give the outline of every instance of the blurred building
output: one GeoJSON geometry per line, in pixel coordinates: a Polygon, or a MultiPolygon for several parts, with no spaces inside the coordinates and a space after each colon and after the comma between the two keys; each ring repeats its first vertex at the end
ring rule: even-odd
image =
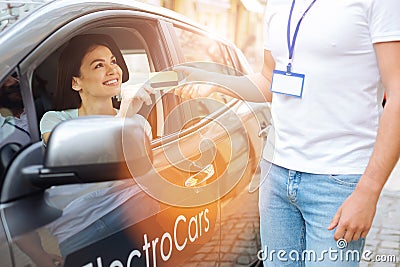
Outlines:
{"type": "Polygon", "coordinates": [[[205,26],[212,31],[234,42],[243,52],[253,67],[256,72],[261,69],[263,58],[263,16],[266,3],[266,0],[140,0],[140,1],[168,8],[180,13],[205,26]]]}

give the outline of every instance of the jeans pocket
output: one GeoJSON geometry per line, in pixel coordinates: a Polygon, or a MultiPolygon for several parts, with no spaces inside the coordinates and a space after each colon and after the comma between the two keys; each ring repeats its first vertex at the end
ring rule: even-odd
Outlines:
{"type": "Polygon", "coordinates": [[[337,184],[339,184],[348,187],[355,188],[361,176],[361,174],[337,175],[333,175],[333,174],[328,176],[331,181],[337,184]]]}

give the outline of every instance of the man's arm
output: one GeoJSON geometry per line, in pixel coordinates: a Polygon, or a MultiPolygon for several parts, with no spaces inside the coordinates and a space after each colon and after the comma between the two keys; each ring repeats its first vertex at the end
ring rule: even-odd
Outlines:
{"type": "Polygon", "coordinates": [[[356,240],[360,237],[365,237],[369,231],[375,214],[376,206],[379,197],[385,183],[398,160],[400,155],[400,52],[400,41],[392,42],[378,43],[374,45],[378,61],[379,68],[383,84],[387,93],[387,101],[380,120],[379,128],[374,149],[367,167],[359,182],[351,196],[343,203],[334,217],[331,224],[328,229],[331,230],[337,227],[335,234],[335,240],[345,237],[346,241],[356,240]]]}
{"type": "Polygon", "coordinates": [[[272,74],[275,67],[275,62],[270,51],[264,50],[264,62],[261,72],[251,74],[243,76],[234,76],[200,70],[190,67],[182,66],[178,66],[173,69],[184,74],[187,82],[210,82],[221,86],[185,86],[179,87],[173,92],[177,95],[187,98],[207,97],[214,92],[218,92],[248,101],[257,102],[270,102],[272,99],[272,94],[269,89],[271,84],[272,74]]]}
{"type": "Polygon", "coordinates": [[[262,73],[258,73],[252,74],[247,76],[259,89],[263,94],[264,98],[267,102],[271,102],[272,100],[272,93],[270,90],[271,83],[273,70],[275,69],[275,62],[272,56],[270,51],[266,50],[264,50],[264,59],[263,66],[261,72],[262,73]]]}

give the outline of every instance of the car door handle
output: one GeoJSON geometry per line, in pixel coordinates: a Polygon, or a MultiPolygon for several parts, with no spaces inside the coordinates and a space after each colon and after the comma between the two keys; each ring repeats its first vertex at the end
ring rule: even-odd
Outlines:
{"type": "Polygon", "coordinates": [[[268,135],[268,133],[271,127],[271,125],[268,125],[266,126],[259,131],[258,136],[261,137],[266,138],[268,135]]]}
{"type": "Polygon", "coordinates": [[[185,184],[184,182],[185,187],[193,187],[198,186],[204,183],[209,179],[215,174],[215,170],[213,165],[211,164],[209,164],[206,166],[200,171],[191,176],[187,179],[186,178],[185,184]]]}

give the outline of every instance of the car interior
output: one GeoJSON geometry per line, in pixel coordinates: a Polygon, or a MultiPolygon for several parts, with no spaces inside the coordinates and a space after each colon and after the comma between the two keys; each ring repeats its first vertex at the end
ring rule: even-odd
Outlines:
{"type": "MultiPolygon", "coordinates": [[[[122,52],[130,73],[130,77],[128,81],[124,83],[125,85],[143,83],[148,79],[150,72],[154,71],[154,66],[150,55],[148,46],[139,32],[132,28],[112,27],[114,28],[96,28],[84,33],[100,33],[109,35],[115,41],[122,52]]],[[[32,81],[32,88],[34,97],[37,116],[39,121],[45,112],[53,109],[53,100],[55,96],[57,69],[57,65],[58,59],[67,42],[65,42],[44,60],[34,71],[32,81]]],[[[139,113],[147,119],[152,127],[153,139],[161,135],[157,131],[157,120],[160,114],[157,114],[157,107],[159,110],[163,106],[149,105],[151,106],[144,105],[139,113]]],[[[119,107],[119,103],[116,96],[113,100],[115,109],[119,107]]],[[[153,96],[153,104],[155,99],[157,95],[153,96]]]]}
{"type": "MultiPolygon", "coordinates": [[[[162,66],[162,56],[159,51],[159,37],[154,34],[154,25],[150,26],[149,22],[140,20],[128,25],[124,24],[108,26],[104,25],[99,27],[88,29],[80,34],[105,34],[111,37],[116,43],[120,49],[123,55],[129,71],[130,79],[123,84],[128,85],[142,83],[149,79],[149,73],[159,71],[162,66]]],[[[181,48],[184,54],[186,64],[196,67],[227,74],[240,75],[232,66],[232,63],[224,61],[230,56],[222,56],[226,51],[215,41],[211,41],[200,35],[179,28],[175,28],[177,34],[179,39],[181,48]],[[193,51],[198,51],[199,47],[207,50],[207,55],[193,55],[193,51]],[[197,44],[194,48],[186,43],[197,44]]],[[[156,94],[152,95],[153,103],[151,106],[143,105],[139,113],[145,117],[152,127],[153,140],[163,136],[176,133],[179,130],[188,128],[191,124],[180,125],[180,120],[187,121],[187,119],[180,118],[179,112],[172,112],[176,109],[176,105],[185,102],[181,98],[172,94],[166,94],[156,90],[156,94]]],[[[53,109],[53,102],[56,88],[57,66],[58,59],[68,40],[63,43],[43,61],[35,70],[32,77],[32,89],[34,97],[37,116],[39,122],[45,112],[53,109]]],[[[213,97],[224,103],[229,102],[232,98],[221,94],[217,94],[213,97]]],[[[204,107],[204,111],[200,112],[201,117],[210,113],[210,107],[204,107]]],[[[197,101],[197,110],[205,104],[201,101],[197,101]]],[[[115,109],[119,107],[119,103],[115,97],[114,102],[115,109]]],[[[181,109],[191,108],[181,106],[181,109]]],[[[211,110],[216,110],[212,106],[211,110]]]]}

